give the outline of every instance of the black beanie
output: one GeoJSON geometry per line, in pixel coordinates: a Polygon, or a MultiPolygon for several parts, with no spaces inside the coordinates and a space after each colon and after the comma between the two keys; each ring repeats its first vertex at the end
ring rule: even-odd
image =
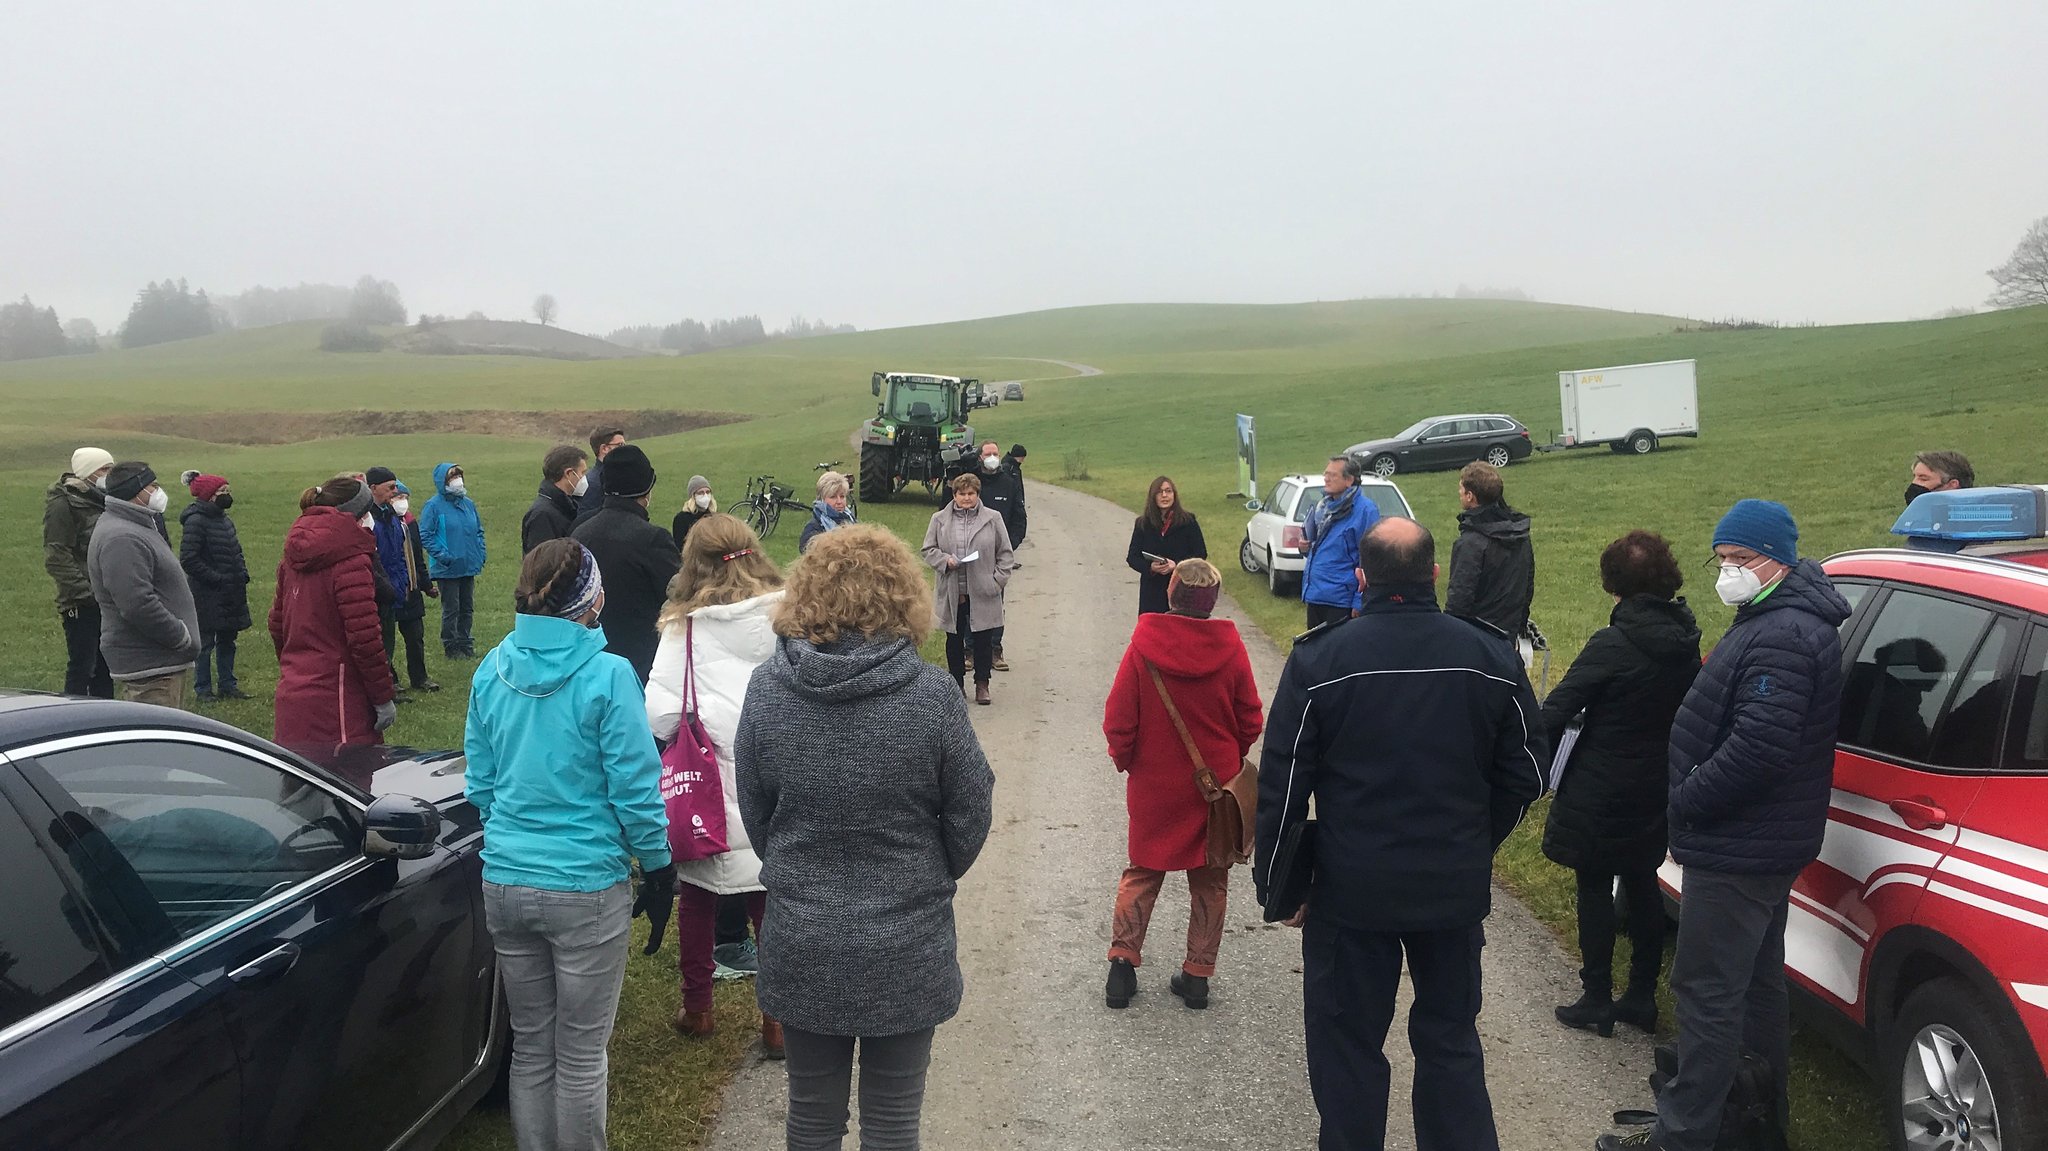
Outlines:
{"type": "Polygon", "coordinates": [[[656,475],[651,463],[642,449],[636,445],[626,444],[612,449],[605,457],[602,468],[602,485],[605,494],[633,498],[648,494],[654,486],[656,475]]]}
{"type": "Polygon", "coordinates": [[[372,487],[397,480],[395,473],[387,467],[379,466],[369,468],[365,474],[365,482],[372,487]]]}
{"type": "Polygon", "coordinates": [[[1009,454],[1016,459],[1025,459],[1027,454],[1023,445],[1019,444],[1013,444],[1009,454]]]}
{"type": "Polygon", "coordinates": [[[105,491],[109,497],[124,502],[130,502],[145,489],[157,481],[157,476],[147,463],[136,461],[116,463],[108,474],[105,491]]]}

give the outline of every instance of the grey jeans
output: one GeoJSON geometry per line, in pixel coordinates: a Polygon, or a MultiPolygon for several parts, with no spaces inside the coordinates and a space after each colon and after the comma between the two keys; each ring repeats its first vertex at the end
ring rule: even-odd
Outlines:
{"type": "Polygon", "coordinates": [[[861,1143],[862,1151],[917,1151],[922,1104],[934,1033],[933,1029],[889,1037],[826,1036],[785,1027],[789,1103],[786,1130],[787,1151],[834,1151],[842,1147],[847,1128],[854,1048],[859,1043],[861,1072],[860,1091],[861,1143]]]}
{"type": "Polygon", "coordinates": [[[613,1028],[627,961],[632,894],[629,882],[596,892],[562,892],[484,882],[485,915],[503,977],[513,1033],[510,1076],[510,1114],[518,1151],[605,1151],[609,1041],[613,1028]]]}
{"type": "Polygon", "coordinates": [[[1775,1071],[1780,1123],[1785,1123],[1789,1044],[1789,1006],[1784,965],[1789,896],[1795,877],[1728,874],[1687,867],[1684,871],[1679,930],[1670,981],[1679,1028],[1677,1073],[1659,1098],[1655,1139],[1668,1151],[1708,1151],[1716,1142],[1723,1110],[1745,1048],[1764,1058],[1775,1071]]]}

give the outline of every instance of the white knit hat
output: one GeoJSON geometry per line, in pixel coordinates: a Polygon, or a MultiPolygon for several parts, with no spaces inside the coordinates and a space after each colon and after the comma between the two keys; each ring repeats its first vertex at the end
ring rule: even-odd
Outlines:
{"type": "Polygon", "coordinates": [[[71,474],[80,478],[88,478],[97,472],[112,465],[115,461],[111,454],[102,448],[88,446],[79,448],[72,454],[70,469],[71,474]]]}

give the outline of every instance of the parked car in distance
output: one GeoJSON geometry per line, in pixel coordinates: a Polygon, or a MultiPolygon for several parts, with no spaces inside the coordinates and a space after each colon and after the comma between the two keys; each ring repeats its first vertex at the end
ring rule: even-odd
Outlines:
{"type": "MultiPolygon", "coordinates": [[[[1246,501],[1252,514],[1240,547],[1240,565],[1248,574],[1266,574],[1269,590],[1277,596],[1298,593],[1305,562],[1302,525],[1310,511],[1324,495],[1322,475],[1286,475],[1273,486],[1267,499],[1246,501]]],[[[1360,481],[1361,493],[1374,501],[1382,515],[1413,519],[1412,511],[1396,484],[1369,476],[1360,481]]]]}
{"type": "MultiPolygon", "coordinates": [[[[1854,610],[1842,629],[1845,682],[1828,824],[1821,854],[1794,884],[1786,930],[1786,969],[1805,1017],[1874,1072],[1892,1148],[2048,1147],[2048,799],[2048,521],[2048,488],[1994,488],[1930,493],[1917,498],[1895,528],[1913,547],[1850,552],[1829,558],[1823,567],[1854,610]]],[[[1683,871],[1668,861],[1660,875],[1668,896],[1682,899],[1683,871]]]]}
{"type": "Polygon", "coordinates": [[[0,1021],[0,1147],[60,1151],[129,1147],[165,1151],[230,1148],[421,1149],[437,1143],[498,1080],[511,1040],[481,898],[481,824],[463,796],[462,757],[358,746],[328,769],[226,725],[181,711],[112,701],[0,694],[0,1021]]]}
{"type": "Polygon", "coordinates": [[[1367,473],[1384,479],[1404,471],[1458,468],[1480,459],[1500,469],[1529,456],[1534,449],[1527,428],[1509,416],[1498,414],[1436,416],[1415,423],[1394,437],[1357,443],[1344,450],[1367,473]]]}
{"type": "Polygon", "coordinates": [[[1013,381],[1005,383],[1002,398],[1007,401],[1020,402],[1024,401],[1024,389],[1021,381],[1013,381]]]}

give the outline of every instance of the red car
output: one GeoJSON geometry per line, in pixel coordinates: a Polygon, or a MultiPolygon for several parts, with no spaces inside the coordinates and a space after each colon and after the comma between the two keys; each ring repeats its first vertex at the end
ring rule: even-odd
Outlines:
{"type": "MultiPolygon", "coordinates": [[[[1876,1074],[1894,1148],[1988,1149],[2048,1147],[2048,782],[2048,487],[2009,487],[1923,494],[1894,528],[1912,547],[1844,553],[1823,566],[1855,611],[1842,628],[1845,688],[1829,822],[1820,858],[1802,873],[1791,896],[1785,965],[1812,1018],[1876,1074]]],[[[1677,895],[1681,869],[1667,861],[1662,874],[1668,894],[1677,895]]]]}

